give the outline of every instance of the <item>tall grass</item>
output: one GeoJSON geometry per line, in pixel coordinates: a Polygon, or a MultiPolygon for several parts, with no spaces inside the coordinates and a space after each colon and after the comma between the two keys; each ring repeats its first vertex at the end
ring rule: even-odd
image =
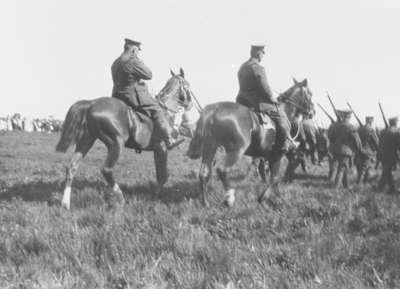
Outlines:
{"type": "MultiPolygon", "coordinates": [[[[105,156],[105,149],[99,144],[94,147],[81,167],[73,185],[72,209],[69,213],[52,202],[52,196],[60,196],[68,156],[53,153],[58,135],[9,133],[0,136],[0,288],[227,288],[400,288],[400,196],[374,192],[371,186],[354,187],[350,190],[334,190],[329,188],[323,176],[328,172],[326,166],[309,168],[313,178],[302,176],[293,183],[282,185],[281,194],[275,208],[258,206],[256,200],[258,194],[264,187],[253,174],[238,179],[239,190],[235,207],[230,210],[219,205],[223,195],[221,186],[214,177],[211,193],[212,206],[206,209],[201,206],[198,198],[199,190],[196,176],[199,164],[184,157],[184,148],[173,152],[169,159],[171,177],[162,196],[152,195],[152,183],[155,179],[152,154],[124,151],[115,171],[117,179],[122,185],[127,202],[121,210],[108,207],[105,196],[108,191],[99,171],[105,156]]],[[[244,162],[234,172],[234,176],[244,176],[248,163],[244,162]]]]}

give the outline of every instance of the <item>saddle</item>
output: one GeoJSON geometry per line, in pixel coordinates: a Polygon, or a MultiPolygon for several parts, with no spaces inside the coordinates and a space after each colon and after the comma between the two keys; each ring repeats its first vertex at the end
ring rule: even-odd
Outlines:
{"type": "Polygon", "coordinates": [[[275,125],[273,121],[269,116],[267,113],[263,112],[255,112],[256,115],[258,120],[261,127],[266,130],[269,129],[275,129],[275,125]]]}

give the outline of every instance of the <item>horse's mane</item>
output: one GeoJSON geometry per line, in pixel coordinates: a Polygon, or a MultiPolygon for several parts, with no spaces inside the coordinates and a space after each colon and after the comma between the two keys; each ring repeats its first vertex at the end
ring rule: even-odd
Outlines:
{"type": "Polygon", "coordinates": [[[285,91],[278,96],[278,98],[277,98],[279,102],[284,102],[288,100],[288,99],[292,97],[293,92],[297,86],[295,83],[294,85],[293,85],[285,91]]]}
{"type": "Polygon", "coordinates": [[[165,96],[170,94],[171,90],[175,87],[171,84],[172,79],[176,78],[174,77],[170,78],[165,85],[157,95],[155,96],[157,100],[162,100],[165,96]]]}

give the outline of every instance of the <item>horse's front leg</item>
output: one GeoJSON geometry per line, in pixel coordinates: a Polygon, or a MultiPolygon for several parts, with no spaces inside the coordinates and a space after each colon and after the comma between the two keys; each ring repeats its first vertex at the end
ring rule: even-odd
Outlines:
{"type": "Polygon", "coordinates": [[[160,143],[155,146],[154,151],[154,158],[156,173],[157,185],[156,189],[155,194],[160,194],[162,190],[164,185],[167,181],[169,176],[167,164],[168,156],[168,151],[166,147],[160,143]]]}
{"type": "Polygon", "coordinates": [[[279,194],[279,173],[283,156],[282,155],[280,156],[276,156],[269,160],[270,172],[270,183],[265,191],[262,192],[258,199],[258,202],[261,203],[266,199],[270,197],[273,194],[279,194]]]}

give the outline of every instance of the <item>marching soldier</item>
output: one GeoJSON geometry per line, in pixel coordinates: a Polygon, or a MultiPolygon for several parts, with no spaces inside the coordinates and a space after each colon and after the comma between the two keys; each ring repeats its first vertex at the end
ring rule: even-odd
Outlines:
{"type": "Polygon", "coordinates": [[[124,102],[135,110],[139,110],[152,118],[155,128],[159,130],[168,149],[172,149],[181,143],[184,139],[178,140],[173,137],[172,129],[161,108],[154,98],[150,94],[144,80],[150,80],[152,77],[152,72],[143,62],[138,56],[141,49],[141,43],[130,39],[125,39],[124,50],[122,54],[114,61],[111,68],[113,83],[112,97],[116,97],[124,102]]]}
{"type": "Polygon", "coordinates": [[[399,159],[398,152],[400,145],[400,131],[397,127],[398,122],[398,118],[394,117],[389,119],[389,127],[385,129],[381,132],[381,139],[379,151],[380,160],[382,164],[382,174],[379,183],[378,188],[381,192],[383,190],[386,184],[389,186],[389,192],[396,192],[393,177],[393,171],[399,159]]]}
{"type": "Polygon", "coordinates": [[[275,147],[277,151],[284,153],[288,152],[293,146],[289,141],[290,128],[282,113],[278,108],[276,99],[273,95],[267,80],[265,70],[263,66],[260,63],[265,53],[264,46],[257,46],[253,45],[251,48],[251,56],[249,60],[242,64],[238,72],[239,87],[239,91],[236,102],[248,107],[258,112],[265,113],[275,122],[277,130],[277,138],[275,147]]]}
{"type": "Polygon", "coordinates": [[[334,181],[335,173],[335,169],[337,169],[337,161],[333,156],[331,149],[331,144],[335,142],[334,138],[336,137],[338,128],[340,127],[340,123],[339,119],[336,121],[331,123],[329,127],[328,126],[327,135],[328,139],[327,143],[328,147],[328,153],[329,171],[328,178],[331,183],[335,182],[334,181]]]}
{"type": "Polygon", "coordinates": [[[379,148],[379,140],[376,131],[373,127],[374,118],[371,116],[367,116],[365,119],[366,125],[358,127],[358,131],[363,148],[367,155],[364,159],[358,154],[355,159],[355,163],[357,168],[358,176],[357,183],[359,184],[363,176],[364,176],[363,182],[365,183],[368,181],[370,172],[375,155],[379,148]]]}
{"type": "Polygon", "coordinates": [[[350,122],[352,112],[346,110],[342,111],[338,110],[337,112],[339,116],[340,120],[330,131],[330,139],[332,142],[330,145],[330,151],[332,154],[334,164],[338,165],[335,180],[335,187],[339,188],[342,184],[344,188],[348,188],[348,171],[351,163],[351,159],[354,153],[359,154],[364,158],[366,154],[363,150],[359,136],[356,129],[350,122]]]}

